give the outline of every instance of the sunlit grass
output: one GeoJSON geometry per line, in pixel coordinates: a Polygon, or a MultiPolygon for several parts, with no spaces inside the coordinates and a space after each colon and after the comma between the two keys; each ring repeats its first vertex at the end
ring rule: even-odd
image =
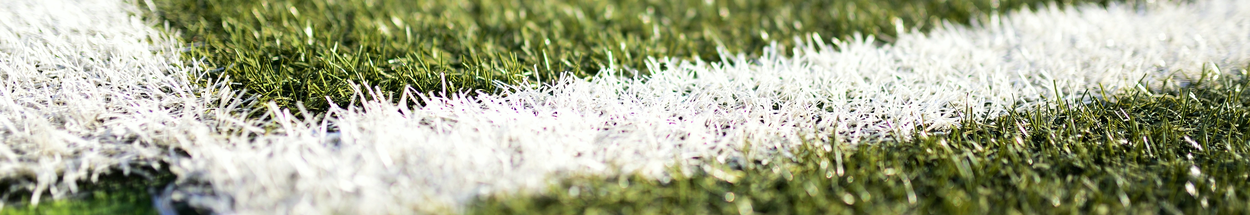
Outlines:
{"type": "MultiPolygon", "coordinates": [[[[1079,212],[1142,213],[1195,212],[1245,213],[1247,180],[1241,156],[1246,151],[1244,102],[1240,98],[1243,82],[1228,82],[1195,88],[1173,89],[1156,95],[1142,91],[1118,96],[1114,101],[1059,105],[1057,109],[1027,111],[1000,118],[965,122],[964,127],[949,132],[921,134],[910,141],[870,142],[855,146],[836,143],[827,150],[819,142],[786,155],[756,155],[770,163],[742,161],[709,165],[688,175],[676,174],[662,182],[639,177],[574,179],[535,199],[489,199],[471,212],[553,212],[576,213],[599,210],[610,212],[697,212],[826,213],[843,211],[885,213],[913,212],[936,213],[1079,212]]],[[[342,102],[354,92],[347,82],[377,85],[394,92],[407,85],[423,92],[480,90],[491,93],[495,84],[545,83],[560,75],[587,76],[610,64],[637,68],[644,56],[671,56],[710,59],[718,47],[750,53],[774,39],[786,45],[787,38],[813,32],[844,38],[850,30],[872,33],[889,43],[898,19],[906,27],[929,28],[941,18],[966,19],[988,11],[1014,7],[1012,2],[986,6],[987,1],[948,1],[929,11],[953,10],[955,15],[922,16],[925,10],[890,12],[896,5],[929,5],[933,2],[880,1],[892,7],[860,3],[828,6],[864,10],[861,15],[846,15],[850,27],[814,25],[801,16],[787,26],[775,8],[822,8],[818,5],[741,5],[713,3],[708,11],[694,10],[693,25],[664,14],[682,14],[680,2],[655,3],[648,8],[631,4],[612,9],[646,15],[620,19],[594,18],[615,3],[583,2],[516,5],[506,2],[432,3],[414,13],[406,2],[361,3],[287,2],[222,2],[210,7],[195,6],[186,11],[211,10],[214,18],[185,22],[172,18],[175,29],[183,29],[192,56],[213,71],[204,80],[229,76],[245,89],[288,107],[302,101],[318,111],[327,97],[342,102]],[[523,22],[518,8],[528,11],[526,16],[544,16],[523,22]],[[511,10],[522,27],[506,18],[511,10]],[[711,12],[722,18],[696,18],[711,12]],[[433,18],[428,14],[453,14],[433,18]]],[[[114,192],[91,190],[76,198],[5,213],[119,213],[143,206],[147,187],[114,192]]],[[[122,182],[104,182],[103,186],[132,186],[122,182]]],[[[185,1],[183,6],[213,1],[185,1]]],[[[684,2],[694,9],[700,2],[684,2]]]]}
{"type": "Polygon", "coordinates": [[[846,38],[857,32],[876,36],[887,42],[901,29],[930,29],[945,22],[966,23],[976,18],[1033,5],[1109,2],[1105,0],[961,0],[939,1],[918,0],[760,1],[716,1],[706,0],[654,1],[621,0],[609,1],[571,0],[554,1],[460,0],[413,1],[387,0],[373,1],[229,0],[157,0],[151,7],[191,44],[189,59],[197,59],[211,73],[202,81],[228,77],[264,101],[276,101],[281,107],[294,108],[300,101],[315,112],[327,108],[327,97],[339,103],[347,102],[353,93],[349,83],[365,84],[396,93],[407,86],[422,92],[497,92],[497,84],[549,83],[562,76],[586,77],[613,65],[642,69],[647,57],[679,57],[717,61],[720,52],[757,53],[772,42],[792,46],[795,38],[817,33],[823,37],[846,38]]]}
{"type": "Polygon", "coordinates": [[[733,160],[723,164],[714,162],[699,168],[672,171],[671,178],[653,179],[636,176],[602,178],[593,176],[566,180],[540,195],[502,195],[483,199],[469,209],[474,214],[526,213],[565,214],[641,213],[646,214],[733,214],[737,213],[788,214],[893,214],[912,213],[935,214],[1044,214],[1067,213],[1112,214],[1241,214],[1250,212],[1250,161],[1245,157],[1250,151],[1250,102],[1247,78],[1234,80],[1220,80],[1159,92],[1130,92],[1087,103],[1060,102],[1050,109],[1022,111],[998,118],[965,121],[961,127],[943,133],[919,133],[911,140],[850,145],[842,143],[812,143],[787,155],[756,155],[754,160],[733,160]]]}

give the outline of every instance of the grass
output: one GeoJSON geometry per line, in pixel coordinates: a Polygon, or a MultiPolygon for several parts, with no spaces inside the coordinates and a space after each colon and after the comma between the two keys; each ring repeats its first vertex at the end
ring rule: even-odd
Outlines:
{"type": "Polygon", "coordinates": [[[1110,0],[960,0],[938,1],[919,0],[759,1],[713,1],[695,0],[661,1],[620,0],[609,1],[575,0],[523,2],[502,0],[367,1],[241,0],[156,0],[151,7],[192,45],[188,59],[196,59],[212,72],[200,80],[214,80],[227,77],[265,101],[275,101],[282,107],[293,108],[300,102],[316,113],[328,108],[327,98],[339,104],[349,101],[353,92],[350,83],[365,84],[396,93],[409,86],[421,92],[498,92],[497,84],[549,83],[562,76],[588,77],[612,65],[641,68],[648,57],[673,57],[716,60],[720,51],[755,54],[774,41],[784,46],[793,44],[792,39],[814,33],[826,37],[846,38],[857,31],[891,41],[898,29],[930,29],[944,22],[966,23],[974,18],[1031,5],[1086,3],[1106,3],[1110,0]]]}
{"type": "MultiPolygon", "coordinates": [[[[159,214],[154,206],[152,192],[160,190],[173,181],[175,177],[169,170],[157,171],[147,168],[146,172],[152,172],[157,173],[142,177],[138,174],[125,175],[114,173],[101,175],[98,182],[92,183],[80,183],[78,193],[67,198],[42,202],[37,205],[31,205],[29,191],[16,191],[10,190],[6,192],[11,199],[5,199],[6,203],[3,210],[0,210],[0,215],[41,214],[159,214]]],[[[184,210],[179,214],[194,214],[190,209],[180,208],[184,210]]]]}
{"type": "Polygon", "coordinates": [[[120,176],[107,173],[128,172],[169,158],[164,151],[179,143],[174,136],[186,135],[199,128],[208,128],[198,123],[204,106],[194,102],[197,91],[186,79],[186,70],[174,62],[178,55],[170,38],[135,16],[134,4],[121,1],[17,0],[5,2],[0,8],[0,40],[0,74],[0,134],[0,203],[4,204],[0,214],[108,214],[153,213],[147,191],[150,186],[162,186],[172,172],[147,169],[158,173],[156,177],[120,176]]]}
{"type": "MultiPolygon", "coordinates": [[[[1246,84],[1234,81],[1202,87],[1167,90],[1160,94],[1138,92],[1088,104],[1062,104],[1055,109],[1037,110],[984,121],[967,121],[962,128],[943,133],[921,133],[911,141],[890,141],[857,145],[814,143],[787,156],[760,154],[756,158],[708,165],[658,181],[635,176],[622,178],[584,178],[567,181],[545,195],[485,199],[470,213],[528,212],[559,213],[619,212],[804,213],[866,212],[963,213],[1056,213],[1073,211],[1119,213],[1176,212],[1245,213],[1247,195],[1235,191],[1246,189],[1245,163],[1239,158],[1246,150],[1245,129],[1237,130],[1245,121],[1240,89],[1246,84]]],[[[689,51],[713,46],[673,46],[662,39],[671,29],[662,30],[657,40],[640,30],[639,39],[614,52],[611,42],[598,56],[593,48],[606,46],[578,36],[589,29],[551,31],[535,38],[558,39],[537,53],[562,49],[555,61],[537,60],[539,55],[511,49],[498,43],[480,20],[491,20],[483,8],[445,8],[449,17],[436,18],[421,29],[438,29],[438,23],[447,26],[477,26],[477,30],[448,28],[443,36],[413,34],[430,40],[429,44],[408,39],[413,25],[405,25],[404,38],[384,34],[406,23],[430,21],[403,8],[357,2],[338,6],[321,2],[223,2],[228,5],[259,7],[256,17],[277,12],[278,16],[252,20],[251,29],[245,18],[216,22],[226,34],[188,34],[191,56],[207,60],[213,71],[205,80],[231,76],[247,89],[287,106],[304,101],[314,107],[327,96],[342,101],[335,93],[351,92],[344,83],[384,83],[382,88],[393,92],[412,83],[438,84],[418,91],[458,91],[479,89],[489,93],[494,83],[547,82],[556,74],[591,75],[590,70],[612,64],[634,67],[641,53],[688,51],[688,55],[653,55],[706,58],[702,52],[689,51]],[[525,56],[534,60],[525,74],[525,56]],[[434,44],[451,41],[459,45],[434,44]]],[[[142,204],[143,192],[113,194],[97,190],[76,200],[114,202],[121,208],[142,204]]],[[[32,213],[84,210],[112,205],[66,201],[32,213]]],[[[261,171],[286,178],[279,160],[247,164],[270,167],[261,171]]],[[[560,13],[576,17],[576,10],[558,10],[546,23],[585,22],[580,18],[559,18],[560,13]]],[[[229,19],[233,15],[246,16],[247,11],[198,6],[229,19]]],[[[732,41],[748,45],[723,45],[731,51],[759,51],[747,48],[755,37],[732,41]]],[[[874,33],[889,41],[894,17],[874,33]]],[[[213,27],[206,17],[190,17],[206,23],[196,32],[210,32],[213,27]]],[[[408,176],[423,174],[418,164],[407,163],[408,176]]],[[[772,38],[803,35],[799,31],[768,34],[772,38]]],[[[295,182],[312,183],[336,180],[330,176],[295,182]]],[[[327,164],[325,172],[352,171],[327,164]]],[[[362,205],[354,199],[337,203],[362,205]]],[[[175,21],[175,29],[191,29],[175,21]]],[[[406,174],[363,175],[385,177],[406,174]]],[[[605,35],[623,31],[607,29],[605,35]]],[[[662,23],[660,14],[650,18],[662,23]]],[[[234,156],[249,152],[229,151],[234,156]]],[[[701,43],[717,43],[705,38],[701,43]]]]}
{"type": "Polygon", "coordinates": [[[944,133],[918,133],[913,140],[854,145],[838,143],[812,143],[785,156],[756,155],[756,159],[740,160],[672,171],[671,178],[651,179],[635,176],[607,177],[588,176],[564,181],[540,195],[506,195],[484,198],[470,207],[470,214],[754,214],[1055,214],[1078,213],[1101,214],[1242,214],[1250,212],[1250,161],[1244,157],[1250,153],[1250,104],[1249,79],[1211,81],[1156,93],[1140,91],[1111,96],[1088,103],[1057,103],[1055,108],[1023,111],[997,118],[965,121],[961,127],[944,133]]]}

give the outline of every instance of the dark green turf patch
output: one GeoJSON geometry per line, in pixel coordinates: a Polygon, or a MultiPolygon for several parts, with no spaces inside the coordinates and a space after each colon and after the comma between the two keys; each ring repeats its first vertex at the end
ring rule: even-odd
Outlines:
{"type": "MultiPolygon", "coordinates": [[[[164,169],[158,170],[150,168],[136,167],[136,171],[143,171],[143,173],[134,172],[128,175],[116,171],[112,173],[101,175],[98,181],[93,183],[84,181],[79,183],[79,191],[64,199],[54,200],[47,194],[43,195],[38,205],[31,205],[31,194],[28,190],[22,189],[4,191],[10,199],[3,199],[5,206],[0,211],[0,215],[35,214],[64,214],[68,215],[89,214],[158,214],[153,199],[155,195],[159,195],[169,184],[174,182],[176,176],[171,172],[164,169]]],[[[169,202],[170,209],[181,214],[202,214],[207,212],[191,208],[184,202],[169,202]]],[[[9,187],[12,183],[7,181],[0,184],[9,187]]]]}
{"type": "Polygon", "coordinates": [[[1169,90],[1164,93],[1134,92],[1084,104],[1064,103],[1056,108],[1023,112],[980,122],[965,122],[962,127],[943,133],[918,134],[913,140],[860,144],[809,144],[787,158],[772,159],[770,163],[737,161],[698,168],[689,176],[674,172],[672,178],[658,181],[635,176],[620,178],[581,177],[568,180],[541,195],[488,197],[469,207],[470,214],[750,214],[1050,214],[1065,213],[1120,214],[1250,214],[1250,133],[1250,96],[1247,79],[1169,90]]]}
{"type": "Polygon", "coordinates": [[[172,174],[159,174],[150,179],[145,178],[138,175],[123,176],[119,173],[101,177],[98,183],[80,183],[80,191],[66,199],[52,200],[50,196],[44,195],[39,205],[31,205],[29,192],[15,192],[9,193],[13,199],[8,200],[3,210],[0,210],[0,214],[158,214],[153,205],[152,196],[148,190],[158,189],[173,178],[172,174]]]}
{"type": "Polygon", "coordinates": [[[840,0],[743,1],[681,0],[666,1],[608,0],[519,1],[515,0],[441,0],[419,1],[395,0],[349,0],[327,1],[297,0],[156,0],[143,8],[155,8],[156,15],[182,34],[191,47],[190,58],[200,60],[210,72],[206,80],[228,77],[265,101],[276,101],[280,106],[290,108],[300,101],[316,113],[327,107],[326,97],[343,103],[354,93],[349,83],[366,84],[394,92],[409,86],[423,92],[496,92],[495,84],[548,83],[563,75],[586,77],[614,64],[640,69],[646,57],[679,57],[717,60],[719,48],[732,53],[756,53],[775,40],[784,46],[792,43],[792,38],[816,33],[824,37],[845,38],[858,31],[891,41],[898,27],[930,29],[945,21],[963,23],[986,14],[1051,3],[1068,4],[1076,2],[1106,3],[1113,0],[840,0]]]}

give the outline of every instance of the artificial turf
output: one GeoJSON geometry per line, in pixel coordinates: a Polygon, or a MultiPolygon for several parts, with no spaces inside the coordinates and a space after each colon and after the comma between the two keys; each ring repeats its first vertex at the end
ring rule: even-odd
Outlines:
{"type": "MultiPolygon", "coordinates": [[[[102,175],[93,183],[83,183],[78,187],[81,191],[67,198],[43,202],[37,205],[30,204],[30,191],[11,189],[5,191],[4,207],[0,211],[0,215],[37,214],[63,214],[67,215],[86,214],[160,214],[153,201],[154,195],[161,194],[163,188],[173,182],[176,176],[167,170],[157,170],[150,168],[134,168],[134,172],[127,174],[117,172],[102,175]]],[[[183,205],[179,205],[183,207],[171,207],[172,211],[177,211],[181,214],[194,214],[196,211],[183,205]]]]}
{"type": "Polygon", "coordinates": [[[757,54],[770,44],[793,45],[797,38],[815,34],[825,37],[846,38],[857,32],[873,35],[890,42],[900,29],[931,29],[945,22],[967,23],[976,18],[1032,5],[1036,8],[1047,4],[1106,3],[1111,0],[860,0],[722,1],[700,0],[657,1],[625,0],[602,1],[592,0],[528,1],[506,0],[443,0],[421,1],[385,0],[372,1],[244,0],[159,0],[139,2],[182,34],[191,48],[188,57],[210,72],[200,80],[216,80],[227,77],[265,102],[274,101],[281,107],[295,109],[298,102],[316,113],[326,109],[328,99],[344,105],[354,93],[350,83],[379,87],[395,93],[409,86],[420,92],[450,93],[459,92],[498,92],[498,84],[540,84],[552,82],[563,76],[588,77],[607,67],[642,68],[646,59],[672,57],[718,61],[721,52],[757,54]]]}
{"type": "Polygon", "coordinates": [[[468,208],[470,214],[876,214],[1250,214],[1250,146],[1250,85],[1243,69],[1240,78],[1231,78],[1153,92],[1141,90],[1111,95],[1091,91],[1090,102],[1054,101],[1052,108],[1022,111],[991,119],[968,119],[958,128],[943,132],[919,133],[909,140],[852,145],[844,143],[813,143],[784,155],[761,154],[725,163],[710,161],[700,167],[674,168],[669,176],[657,180],[639,176],[604,177],[589,176],[565,180],[542,193],[485,196],[468,208]]]}
{"type": "MultiPolygon", "coordinates": [[[[819,142],[777,160],[759,154],[768,164],[745,161],[707,165],[705,170],[691,170],[693,175],[675,174],[661,182],[641,177],[572,179],[540,196],[503,196],[484,200],[468,210],[473,213],[522,212],[569,213],[610,212],[694,212],[729,213],[752,211],[763,213],[876,212],[957,213],[1020,212],[1024,213],[1099,212],[1117,213],[1174,212],[1246,213],[1247,202],[1246,165],[1240,157],[1246,151],[1244,102],[1241,97],[1244,80],[1165,91],[1159,94],[1138,92],[1088,104],[1064,104],[1055,109],[1036,110],[983,121],[969,121],[953,131],[916,136],[914,140],[850,145],[835,143],[826,151],[819,142]]],[[[417,89],[438,92],[448,82],[451,91],[474,89],[492,90],[489,80],[544,82],[555,74],[545,64],[496,53],[525,56],[525,51],[490,42],[509,38],[491,36],[490,31],[449,31],[443,35],[423,36],[458,41],[459,45],[391,42],[399,39],[370,33],[377,25],[345,31],[331,17],[368,17],[392,24],[386,13],[423,14],[390,7],[381,15],[362,15],[373,6],[349,5],[318,13],[327,27],[310,27],[318,37],[325,32],[347,32],[315,39],[310,45],[302,45],[304,30],[298,24],[255,33],[273,41],[231,39],[254,35],[245,28],[197,29],[182,32],[193,45],[191,56],[204,59],[218,73],[240,81],[247,89],[288,106],[297,100],[312,104],[327,96],[342,100],[345,80],[397,89],[405,85],[438,84],[417,89]],[[471,71],[526,71],[524,62],[531,62],[531,73],[509,78],[488,77],[471,71]],[[422,61],[418,54],[428,47],[438,47],[439,59],[422,61]],[[313,83],[311,77],[329,77],[332,70],[345,72],[336,81],[313,83]],[[300,53],[323,58],[300,61],[295,60],[300,53]],[[441,69],[416,68],[412,62],[423,62],[441,69]],[[463,62],[477,56],[484,65],[463,62]],[[474,34],[474,40],[449,39],[474,34]],[[441,72],[462,77],[431,76],[441,72]],[[406,79],[387,76],[407,73],[406,79]],[[333,41],[346,45],[334,50],[333,41]]],[[[617,65],[636,66],[641,56],[700,56],[705,52],[690,51],[714,46],[683,47],[654,39],[638,39],[619,51],[600,43],[543,47],[564,52],[554,67],[583,76],[607,63],[605,54],[587,50],[606,46],[613,53],[641,53],[627,56],[613,55],[617,65]]],[[[272,19],[316,24],[299,16],[315,16],[298,6],[292,13],[289,7],[266,10],[287,13],[272,19]]],[[[449,23],[484,28],[480,17],[469,20],[436,20],[432,26],[449,23]]],[[[756,37],[749,37],[728,50],[751,51],[756,37]]],[[[575,30],[547,32],[542,38],[578,35],[575,30]]],[[[872,32],[890,39],[892,26],[882,25],[872,32]]],[[[769,28],[771,38],[801,34],[769,28]]],[[[217,16],[246,16],[244,11],[219,10],[217,16]]],[[[396,15],[402,24],[415,22],[417,15],[396,15]]],[[[371,26],[367,18],[353,18],[358,22],[346,26],[371,26]]],[[[264,3],[224,2],[244,6],[264,3]]],[[[557,22],[568,17],[547,19],[546,23],[557,22]]],[[[634,37],[650,38],[644,31],[634,37]]],[[[301,2],[314,8],[318,2],[301,2]]]]}
{"type": "MultiPolygon", "coordinates": [[[[996,118],[967,120],[958,128],[938,133],[920,133],[908,140],[852,145],[844,143],[814,143],[786,154],[757,154],[722,164],[709,160],[706,165],[690,168],[674,168],[668,177],[656,179],[634,175],[615,177],[583,176],[561,181],[542,193],[501,194],[484,197],[466,208],[469,214],[677,214],[848,214],[874,213],[975,214],[1044,214],[1067,213],[1111,214],[1242,214],[1250,212],[1250,162],[1245,157],[1250,151],[1250,95],[1248,78],[1224,77],[1180,88],[1106,95],[1101,92],[1090,92],[1091,102],[1056,102],[1053,108],[1023,111],[996,118]]],[[[112,185],[124,188],[97,190],[92,200],[64,200],[31,208],[6,206],[5,214],[151,213],[152,209],[141,207],[150,200],[139,191],[152,188],[123,182],[112,185]]]]}
{"type": "Polygon", "coordinates": [[[76,215],[95,214],[99,215],[114,214],[159,214],[153,206],[150,195],[146,191],[146,187],[140,187],[129,186],[130,182],[113,182],[113,185],[126,188],[105,191],[99,187],[90,192],[84,192],[77,198],[63,199],[40,203],[39,205],[21,204],[6,206],[0,213],[7,215],[30,214],[39,214],[44,215],[53,214],[76,215]]]}

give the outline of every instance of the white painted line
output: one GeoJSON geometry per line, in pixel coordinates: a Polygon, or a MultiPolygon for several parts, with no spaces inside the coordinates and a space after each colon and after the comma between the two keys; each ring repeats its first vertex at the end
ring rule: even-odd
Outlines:
{"type": "Polygon", "coordinates": [[[0,7],[0,64],[0,142],[0,178],[32,178],[29,188],[64,195],[75,181],[103,169],[135,162],[160,160],[172,163],[174,172],[184,178],[210,181],[213,191],[176,190],[193,203],[213,207],[220,212],[251,214],[396,213],[456,210],[475,196],[545,187],[551,180],[571,173],[606,174],[635,171],[660,178],[671,164],[735,159],[743,149],[784,152],[806,140],[826,141],[831,137],[852,142],[906,133],[920,126],[943,128],[966,116],[990,116],[1033,105],[1057,91],[1066,97],[1101,85],[1112,90],[1132,87],[1140,77],[1156,80],[1175,75],[1193,77],[1205,63],[1237,66],[1250,60],[1250,1],[1220,0],[1182,5],[1157,4],[1144,11],[1120,6],[1020,13],[998,18],[979,28],[946,27],[927,34],[904,34],[893,45],[878,47],[866,41],[810,43],[790,59],[771,55],[756,59],[728,56],[729,65],[663,60],[668,68],[638,80],[608,75],[586,80],[568,79],[553,87],[521,90],[507,95],[426,99],[424,108],[370,101],[361,107],[332,110],[324,121],[298,121],[283,113],[268,123],[243,120],[229,104],[241,101],[226,89],[201,89],[185,80],[186,72],[164,35],[132,16],[133,6],[115,1],[25,0],[0,7]],[[170,156],[167,146],[185,150],[189,157],[170,156]],[[260,125],[277,126],[270,132],[260,125]]]}
{"type": "Polygon", "coordinates": [[[163,159],[172,134],[184,133],[181,122],[200,124],[198,119],[181,115],[199,108],[186,105],[196,103],[185,72],[163,34],[131,14],[136,12],[131,5],[116,1],[80,0],[10,0],[0,4],[0,178],[14,180],[19,188],[36,191],[31,202],[39,202],[45,191],[58,198],[77,191],[76,182],[94,181],[111,167],[121,167],[127,173],[131,166],[144,166],[163,159]]]}
{"type": "Polygon", "coordinates": [[[249,144],[212,145],[188,150],[197,160],[182,168],[203,171],[218,191],[232,198],[237,213],[310,213],[331,211],[349,213],[402,213],[414,209],[433,211],[456,208],[478,195],[545,187],[554,178],[571,173],[606,174],[635,171],[662,178],[667,165],[704,160],[724,161],[740,155],[743,148],[761,151],[792,148],[805,140],[827,140],[831,134],[850,142],[910,132],[919,125],[935,129],[954,125],[961,117],[1002,115],[1014,107],[1029,107],[1057,93],[1067,97],[1101,85],[1112,91],[1133,86],[1139,79],[1156,80],[1166,77],[1193,77],[1205,63],[1236,65],[1250,59],[1250,2],[1225,0],[1183,5],[1154,5],[1146,11],[1120,6],[1066,10],[1047,9],[998,17],[978,28],[949,27],[926,34],[905,34],[893,45],[878,48],[869,41],[834,42],[838,47],[816,43],[800,49],[792,59],[769,55],[757,60],[728,56],[729,64],[707,64],[666,60],[667,68],[639,81],[606,74],[590,80],[568,79],[550,88],[522,89],[508,95],[467,98],[422,98],[428,105],[420,108],[369,101],[363,107],[332,110],[328,122],[296,122],[285,116],[278,119],[282,136],[264,136],[249,144]]]}

